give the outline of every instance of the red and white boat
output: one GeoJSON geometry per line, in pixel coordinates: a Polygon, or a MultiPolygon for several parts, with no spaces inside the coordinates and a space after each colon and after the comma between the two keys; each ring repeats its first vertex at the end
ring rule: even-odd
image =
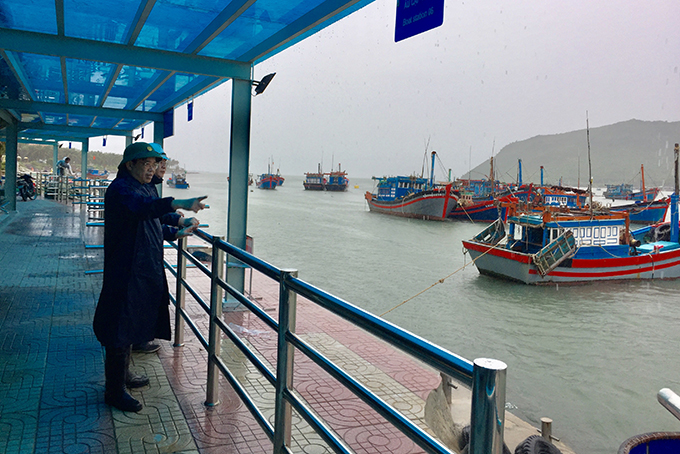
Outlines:
{"type": "Polygon", "coordinates": [[[676,228],[669,236],[669,242],[654,237],[647,243],[643,238],[645,228],[633,232],[629,231],[629,221],[627,213],[613,213],[601,216],[592,216],[585,213],[554,212],[510,214],[507,219],[507,230],[502,220],[497,220],[474,238],[462,243],[481,274],[522,282],[526,284],[542,284],[627,279],[668,279],[680,277],[680,245],[678,241],[677,201],[671,209],[676,228]]]}

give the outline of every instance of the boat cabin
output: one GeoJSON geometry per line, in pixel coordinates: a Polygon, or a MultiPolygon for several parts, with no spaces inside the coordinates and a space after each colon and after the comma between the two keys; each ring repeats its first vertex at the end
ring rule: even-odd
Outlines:
{"type": "Polygon", "coordinates": [[[622,239],[626,237],[627,225],[625,217],[613,217],[557,216],[546,219],[541,215],[525,214],[514,216],[509,216],[507,221],[508,225],[508,235],[506,243],[507,248],[520,252],[532,254],[537,252],[561,236],[567,231],[571,231],[577,247],[586,246],[604,246],[611,247],[620,246],[627,249],[627,242],[622,239]]]}
{"type": "Polygon", "coordinates": [[[421,192],[429,188],[429,182],[428,178],[416,177],[395,176],[397,177],[386,177],[380,178],[377,187],[377,198],[380,200],[390,200],[399,199],[413,193],[421,192]]]}

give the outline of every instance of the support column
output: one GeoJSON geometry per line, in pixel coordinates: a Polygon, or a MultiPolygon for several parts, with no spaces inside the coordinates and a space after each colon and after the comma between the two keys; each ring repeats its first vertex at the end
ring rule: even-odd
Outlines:
{"type": "Polygon", "coordinates": [[[81,144],[82,149],[81,150],[81,178],[83,179],[87,178],[87,174],[88,162],[87,155],[89,151],[89,138],[82,141],[81,144]]]}
{"type": "MultiPolygon", "coordinates": [[[[235,246],[245,250],[246,241],[248,185],[250,128],[251,110],[251,82],[247,80],[241,80],[233,79],[232,84],[232,100],[230,146],[228,207],[227,216],[227,242],[235,246]]],[[[228,269],[227,282],[240,292],[244,291],[245,268],[240,267],[228,269]]]]}
{"type": "Polygon", "coordinates": [[[5,191],[5,199],[9,202],[5,209],[9,211],[16,211],[16,190],[17,168],[18,142],[18,126],[16,121],[12,118],[6,128],[6,147],[5,154],[6,158],[5,169],[5,183],[4,187],[5,191]]]}
{"type": "Polygon", "coordinates": [[[53,164],[52,171],[55,176],[57,173],[57,163],[59,159],[58,156],[59,145],[57,140],[53,145],[53,164]]]}
{"type": "MultiPolygon", "coordinates": [[[[162,147],[163,147],[164,123],[159,121],[153,121],[153,128],[154,142],[162,147]]],[[[163,182],[157,184],[156,187],[159,197],[163,198],[163,182]]]]}

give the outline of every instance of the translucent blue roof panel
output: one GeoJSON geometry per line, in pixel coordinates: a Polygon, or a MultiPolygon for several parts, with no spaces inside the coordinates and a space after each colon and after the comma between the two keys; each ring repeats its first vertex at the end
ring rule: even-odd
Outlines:
{"type": "Polygon", "coordinates": [[[135,45],[143,47],[175,51],[184,51],[187,47],[219,14],[227,2],[216,0],[191,0],[179,2],[165,1],[156,3],[141,31],[135,45]]]}
{"type": "Polygon", "coordinates": [[[3,0],[0,6],[0,27],[53,34],[57,34],[57,26],[55,0],[32,0],[29,2],[25,0],[15,0],[9,1],[3,0]]]}
{"type": "Polygon", "coordinates": [[[98,106],[106,85],[107,80],[112,74],[116,67],[115,65],[88,60],[82,60],[66,59],[66,65],[68,77],[68,84],[69,104],[92,106],[98,106]]]}
{"type": "Polygon", "coordinates": [[[90,135],[99,135],[107,131],[128,133],[151,121],[160,121],[163,113],[234,78],[247,79],[252,72],[252,67],[371,2],[371,0],[5,0],[0,1],[0,108],[21,119],[20,129],[36,135],[69,137],[64,128],[79,126],[72,131],[73,136],[87,136],[89,127],[95,128],[90,135]],[[31,127],[33,123],[41,123],[41,127],[31,127]]]}
{"type": "Polygon", "coordinates": [[[93,118],[92,116],[83,116],[71,114],[68,117],[68,125],[73,126],[85,127],[89,127],[92,122],[93,118]]]}
{"type": "Polygon", "coordinates": [[[123,66],[109,95],[127,100],[122,108],[133,109],[142,101],[143,94],[149,89],[151,84],[159,75],[160,71],[153,69],[128,66],[123,66]]]}
{"type": "Polygon", "coordinates": [[[26,85],[29,92],[29,96],[38,101],[63,103],[65,101],[64,90],[60,60],[58,57],[23,53],[19,53],[15,56],[21,64],[25,78],[22,82],[26,85]]]}
{"type": "Polygon", "coordinates": [[[107,117],[97,117],[94,121],[92,125],[93,127],[98,128],[109,129],[114,127],[119,121],[118,119],[107,117]]]}
{"type": "Polygon", "coordinates": [[[64,125],[68,124],[67,123],[67,116],[64,114],[44,114],[43,116],[43,120],[45,124],[64,125]]]}
{"type": "Polygon", "coordinates": [[[293,19],[309,11],[321,3],[317,0],[306,0],[295,2],[282,2],[278,0],[263,0],[255,3],[200,52],[201,55],[238,60],[245,53],[246,47],[252,47],[252,43],[260,43],[290,24],[293,19]]]}
{"type": "Polygon", "coordinates": [[[96,0],[64,0],[64,27],[66,36],[114,43],[127,44],[131,31],[136,24],[137,11],[145,2],[138,0],[116,0],[115,5],[111,2],[96,0]]]}
{"type": "Polygon", "coordinates": [[[185,92],[186,86],[192,86],[196,81],[205,79],[205,77],[188,74],[175,74],[169,79],[150,96],[148,100],[156,102],[162,102],[170,97],[172,97],[179,92],[185,92]]]}

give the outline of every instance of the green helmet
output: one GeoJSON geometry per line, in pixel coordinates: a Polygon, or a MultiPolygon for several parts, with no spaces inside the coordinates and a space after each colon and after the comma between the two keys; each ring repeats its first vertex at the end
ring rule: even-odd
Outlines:
{"type": "Polygon", "coordinates": [[[155,158],[158,160],[167,159],[166,155],[161,146],[155,143],[136,142],[126,147],[122,160],[119,167],[128,162],[136,159],[155,158]]]}

